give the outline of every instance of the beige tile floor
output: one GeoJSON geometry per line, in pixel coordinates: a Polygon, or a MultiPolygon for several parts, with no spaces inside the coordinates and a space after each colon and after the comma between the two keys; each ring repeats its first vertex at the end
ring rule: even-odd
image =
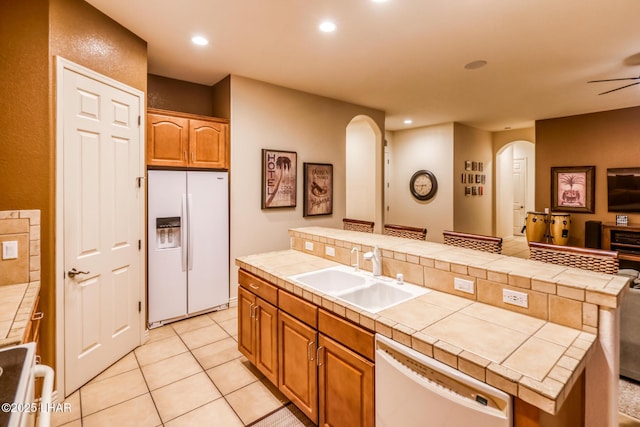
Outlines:
{"type": "Polygon", "coordinates": [[[230,427],[247,425],[285,405],[289,401],[257,371],[237,349],[237,310],[233,308],[196,317],[151,330],[149,341],[124,357],[66,399],[65,403],[71,403],[71,412],[54,413],[52,425],[73,427],[116,426],[214,426],[230,427]]]}
{"type": "MultiPolygon", "coordinates": [[[[217,426],[224,427],[245,426],[282,407],[289,401],[257,371],[237,349],[237,310],[232,308],[185,320],[151,330],[149,341],[124,357],[66,399],[65,403],[71,403],[71,412],[53,413],[52,425],[70,427],[119,426],[153,426],[179,427],[184,426],[217,426]]],[[[524,237],[514,237],[503,240],[503,254],[528,258],[528,247],[524,237]]],[[[620,414],[620,427],[640,427],[640,421],[620,414]]]]}

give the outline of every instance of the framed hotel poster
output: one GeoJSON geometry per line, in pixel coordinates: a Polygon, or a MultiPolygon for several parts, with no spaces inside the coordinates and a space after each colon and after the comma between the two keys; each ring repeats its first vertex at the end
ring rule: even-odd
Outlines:
{"type": "Polygon", "coordinates": [[[333,202],[333,164],[304,163],[304,185],[303,216],[327,215],[332,214],[333,202]]]}
{"type": "Polygon", "coordinates": [[[262,209],[285,207],[296,207],[296,202],[297,188],[296,184],[297,180],[297,153],[295,152],[262,149],[262,209]]]}
{"type": "Polygon", "coordinates": [[[551,209],[553,211],[593,213],[595,201],[595,166],[586,166],[582,167],[551,167],[551,194],[552,198],[551,209]]]}

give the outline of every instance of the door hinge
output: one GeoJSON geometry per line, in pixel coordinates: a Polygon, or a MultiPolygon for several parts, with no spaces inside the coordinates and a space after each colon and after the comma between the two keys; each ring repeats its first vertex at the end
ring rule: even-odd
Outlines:
{"type": "Polygon", "coordinates": [[[138,188],[141,188],[142,184],[142,181],[146,178],[142,176],[140,177],[136,177],[136,180],[138,188]]]}
{"type": "Polygon", "coordinates": [[[141,124],[141,117],[139,114],[138,119],[138,126],[142,125],[141,124]]]}
{"type": "Polygon", "coordinates": [[[142,304],[140,300],[138,303],[138,310],[140,314],[142,308],[142,304]]]}
{"type": "Polygon", "coordinates": [[[141,241],[139,238],[138,243],[138,249],[141,250],[141,241]]]}

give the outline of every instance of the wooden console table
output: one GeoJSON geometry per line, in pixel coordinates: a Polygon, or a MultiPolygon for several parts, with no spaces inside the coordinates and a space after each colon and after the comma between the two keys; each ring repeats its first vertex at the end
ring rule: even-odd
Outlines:
{"type": "Polygon", "coordinates": [[[614,223],[602,223],[602,248],[608,250],[614,250],[619,252],[619,259],[640,262],[640,226],[628,225],[618,225],[614,223]]]}

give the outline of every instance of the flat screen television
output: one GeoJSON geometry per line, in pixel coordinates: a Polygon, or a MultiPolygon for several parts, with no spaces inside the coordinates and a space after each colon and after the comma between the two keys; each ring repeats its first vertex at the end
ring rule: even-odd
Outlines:
{"type": "Polygon", "coordinates": [[[608,212],[640,212],[640,167],[635,168],[607,168],[608,212]]]}

